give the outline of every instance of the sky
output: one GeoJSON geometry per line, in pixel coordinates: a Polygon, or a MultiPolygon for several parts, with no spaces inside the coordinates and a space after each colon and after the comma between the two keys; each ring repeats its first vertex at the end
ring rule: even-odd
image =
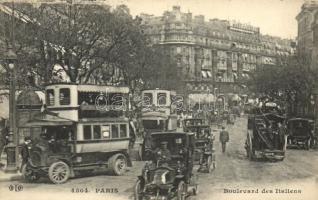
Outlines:
{"type": "Polygon", "coordinates": [[[143,13],[152,14],[156,16],[161,16],[165,10],[172,10],[172,5],[179,5],[182,12],[190,12],[194,15],[198,15],[200,14],[205,15],[205,20],[216,18],[229,20],[233,20],[259,27],[262,34],[267,34],[284,38],[293,39],[297,36],[297,22],[295,18],[300,11],[301,7],[305,0],[106,0],[107,3],[114,6],[121,4],[126,4],[129,8],[132,15],[135,16],[143,13]]]}

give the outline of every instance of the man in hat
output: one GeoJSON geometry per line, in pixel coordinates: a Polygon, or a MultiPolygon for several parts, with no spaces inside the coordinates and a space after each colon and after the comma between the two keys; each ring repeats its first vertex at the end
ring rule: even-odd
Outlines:
{"type": "Polygon", "coordinates": [[[222,152],[224,153],[226,148],[226,144],[229,140],[229,135],[228,131],[226,131],[224,126],[222,126],[222,132],[221,130],[219,139],[221,143],[222,147],[222,152]]]}
{"type": "Polygon", "coordinates": [[[24,144],[22,146],[21,151],[21,155],[22,159],[21,168],[20,168],[21,170],[23,166],[28,162],[29,154],[29,150],[31,142],[31,138],[28,136],[27,135],[24,139],[24,144]]]}
{"type": "Polygon", "coordinates": [[[160,160],[165,163],[169,162],[171,159],[171,153],[167,147],[168,142],[166,141],[162,141],[160,144],[160,148],[156,149],[155,154],[156,160],[157,162],[160,158],[160,160]]]}

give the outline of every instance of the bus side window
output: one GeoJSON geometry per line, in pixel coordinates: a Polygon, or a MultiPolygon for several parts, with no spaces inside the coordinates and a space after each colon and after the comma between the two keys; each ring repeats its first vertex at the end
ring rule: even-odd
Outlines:
{"type": "Polygon", "coordinates": [[[94,125],[93,128],[93,139],[101,139],[101,127],[98,125],[94,125]]]}
{"type": "Polygon", "coordinates": [[[121,124],[120,127],[120,138],[126,138],[127,136],[127,128],[126,124],[121,124]]]}
{"type": "Polygon", "coordinates": [[[116,124],[112,124],[111,127],[111,133],[112,137],[110,138],[119,138],[118,125],[116,124]]]}
{"type": "Polygon", "coordinates": [[[101,129],[102,129],[103,138],[106,139],[104,138],[109,139],[110,137],[110,129],[109,125],[102,125],[101,129]]]}
{"type": "Polygon", "coordinates": [[[50,89],[46,90],[46,103],[49,107],[50,106],[54,105],[54,90],[53,89],[50,89]]]}
{"type": "Polygon", "coordinates": [[[83,126],[84,140],[88,140],[92,139],[91,128],[91,126],[89,125],[85,125],[83,126]]]}
{"type": "Polygon", "coordinates": [[[61,88],[60,91],[60,105],[69,105],[70,103],[70,89],[68,88],[61,88]]]}

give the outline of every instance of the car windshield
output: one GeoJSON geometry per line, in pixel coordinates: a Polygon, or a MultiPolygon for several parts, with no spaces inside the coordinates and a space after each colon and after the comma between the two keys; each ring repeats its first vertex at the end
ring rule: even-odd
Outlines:
{"type": "Polygon", "coordinates": [[[54,138],[56,140],[69,140],[73,139],[73,132],[71,128],[72,127],[66,126],[49,126],[47,127],[42,127],[42,134],[45,134],[46,139],[49,139],[47,140],[54,138]]]}
{"type": "Polygon", "coordinates": [[[163,135],[159,134],[157,135],[152,135],[152,139],[151,141],[152,145],[151,145],[153,150],[160,148],[160,144],[163,142],[168,142],[167,147],[173,155],[174,154],[178,154],[180,148],[185,147],[186,147],[186,139],[185,135],[181,134],[180,135],[176,134],[167,134],[163,135]]]}
{"type": "Polygon", "coordinates": [[[144,129],[157,130],[164,130],[164,120],[143,120],[143,123],[142,121],[144,129]]]}

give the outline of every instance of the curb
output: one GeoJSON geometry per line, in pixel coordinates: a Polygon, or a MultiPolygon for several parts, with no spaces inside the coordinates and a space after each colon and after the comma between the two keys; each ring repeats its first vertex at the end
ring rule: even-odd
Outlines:
{"type": "Polygon", "coordinates": [[[18,173],[11,174],[9,173],[5,173],[1,168],[0,173],[0,182],[5,182],[12,181],[21,180],[22,178],[22,174],[18,173]]]}

